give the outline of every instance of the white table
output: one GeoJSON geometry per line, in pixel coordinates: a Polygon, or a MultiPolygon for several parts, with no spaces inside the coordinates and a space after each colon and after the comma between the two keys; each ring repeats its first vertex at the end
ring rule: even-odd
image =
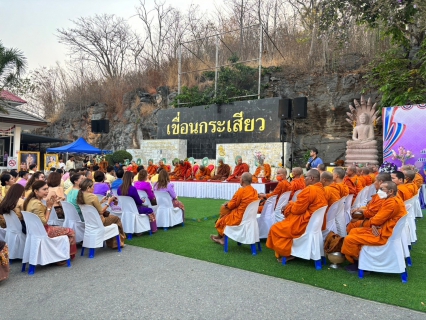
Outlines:
{"type": "MultiPolygon", "coordinates": [[[[171,181],[174,187],[176,194],[180,197],[202,198],[221,199],[230,200],[238,189],[241,187],[239,183],[221,182],[197,182],[171,181]]],[[[263,184],[253,183],[252,186],[260,193],[266,193],[267,185],[263,184]]]]}

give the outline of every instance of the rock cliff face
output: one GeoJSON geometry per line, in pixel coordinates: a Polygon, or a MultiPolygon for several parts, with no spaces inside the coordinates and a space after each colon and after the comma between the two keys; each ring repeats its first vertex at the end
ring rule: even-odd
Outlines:
{"type": "MultiPolygon", "coordinates": [[[[364,87],[364,82],[360,73],[318,75],[293,73],[287,71],[270,74],[264,77],[263,82],[267,85],[264,93],[265,97],[277,97],[294,98],[300,96],[308,96],[308,118],[295,121],[294,151],[296,164],[304,164],[303,156],[309,148],[316,147],[320,152],[320,156],[326,162],[332,162],[340,158],[344,159],[346,141],[351,138],[352,129],[345,119],[349,104],[355,99],[359,99],[361,91],[364,87]]],[[[113,106],[108,106],[99,101],[85,108],[80,117],[70,121],[68,116],[51,123],[49,127],[36,133],[73,140],[81,136],[87,139],[89,143],[101,148],[114,150],[125,149],[139,149],[142,140],[155,139],[157,132],[157,120],[156,111],[162,108],[166,108],[177,94],[170,93],[167,87],[159,87],[156,95],[151,95],[141,88],[124,95],[123,100],[124,112],[115,112],[113,106]],[[110,130],[108,134],[91,134],[91,119],[110,119],[110,130]]],[[[381,141],[381,124],[376,129],[377,140],[381,141]]],[[[365,94],[375,100],[378,94],[374,92],[365,94]]]]}

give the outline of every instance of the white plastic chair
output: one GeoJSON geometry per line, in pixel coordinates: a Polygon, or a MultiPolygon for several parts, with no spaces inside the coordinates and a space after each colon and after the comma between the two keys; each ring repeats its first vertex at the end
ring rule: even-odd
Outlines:
{"type": "Polygon", "coordinates": [[[336,224],[337,234],[341,236],[341,237],[345,237],[347,234],[346,228],[347,224],[346,223],[345,210],[346,200],[348,196],[346,196],[338,200],[341,202],[341,206],[337,212],[336,215],[335,220],[336,224]]]}
{"type": "Polygon", "coordinates": [[[291,201],[296,202],[294,201],[298,201],[297,200],[298,195],[303,191],[301,190],[297,190],[294,194],[291,201]]]}
{"type": "MultiPolygon", "coordinates": [[[[59,219],[55,210],[53,206],[51,209],[51,210],[48,222],[47,223],[48,225],[55,226],[63,226],[64,220],[65,219],[59,219]]],[[[46,201],[45,200],[41,200],[44,205],[46,205],[46,201]]]]}
{"type": "Polygon", "coordinates": [[[157,207],[157,205],[152,205],[150,200],[146,192],[142,190],[137,190],[139,197],[144,201],[145,205],[148,205],[148,207],[152,208],[154,212],[156,211],[157,207]]]}
{"type": "Polygon", "coordinates": [[[370,188],[368,193],[367,194],[367,204],[370,200],[371,201],[373,194],[374,196],[377,192],[376,188],[374,184],[373,184],[369,186],[370,188]]]}
{"type": "Polygon", "coordinates": [[[145,214],[139,214],[139,212],[134,199],[128,196],[118,196],[118,200],[122,209],[122,217],[121,219],[124,231],[126,234],[128,239],[131,240],[133,233],[139,233],[147,231],[150,231],[150,235],[152,234],[150,226],[149,217],[145,214]]]}
{"type": "MultiPolygon", "coordinates": [[[[308,260],[315,260],[315,268],[318,270],[322,269],[321,260],[322,256],[325,262],[323,239],[321,230],[325,213],[328,206],[325,206],[320,208],[313,212],[307,226],[304,234],[298,238],[293,239],[293,242],[291,251],[291,255],[297,257],[308,260]]],[[[285,265],[286,263],[286,258],[282,256],[282,264],[285,265]]]]}
{"type": "Polygon", "coordinates": [[[275,221],[278,222],[282,222],[280,221],[284,220],[284,216],[282,213],[282,208],[286,207],[289,201],[290,195],[291,195],[291,191],[287,191],[280,196],[274,210],[275,217],[275,221]]]}
{"type": "Polygon", "coordinates": [[[327,236],[331,231],[337,234],[338,234],[336,219],[336,218],[339,213],[344,211],[344,198],[341,198],[341,199],[332,204],[326,212],[327,214],[326,229],[322,231],[323,238],[323,242],[327,236]]]}
{"type": "Polygon", "coordinates": [[[26,224],[27,235],[22,263],[22,272],[25,272],[26,263],[29,263],[29,269],[28,274],[32,276],[35,272],[35,265],[44,265],[61,261],[66,260],[68,267],[71,267],[70,254],[70,243],[67,235],[49,238],[45,229],[39,217],[30,212],[23,211],[22,213],[26,224]]]}
{"type": "Polygon", "coordinates": [[[22,225],[20,221],[15,212],[11,209],[10,214],[3,214],[4,220],[5,218],[7,228],[5,229],[6,233],[5,241],[8,245],[9,249],[9,259],[21,259],[23,258],[26,239],[26,235],[22,231],[22,225]]]}
{"type": "Polygon", "coordinates": [[[417,218],[423,218],[423,214],[420,203],[419,196],[420,190],[420,188],[418,192],[415,196],[414,206],[415,216],[417,218]]]}
{"type": "Polygon", "coordinates": [[[76,237],[76,242],[78,243],[82,241],[83,241],[84,235],[85,223],[81,221],[81,219],[74,205],[66,201],[61,201],[61,203],[64,213],[65,218],[64,221],[63,227],[74,229],[76,237]]]}
{"type": "Polygon", "coordinates": [[[81,210],[85,221],[85,229],[82,248],[81,255],[82,257],[84,254],[84,249],[89,247],[89,258],[94,258],[95,248],[103,247],[103,242],[115,236],[117,240],[118,252],[121,252],[121,248],[119,232],[118,226],[116,224],[112,224],[109,226],[104,226],[98,212],[94,206],[88,205],[80,205],[81,210]]]}
{"type": "Polygon", "coordinates": [[[179,208],[174,208],[173,206],[172,199],[169,193],[165,191],[154,191],[155,196],[157,201],[157,205],[156,216],[157,227],[163,227],[165,231],[170,227],[174,226],[181,223],[184,227],[183,215],[183,211],[179,208]]]}
{"type": "Polygon", "coordinates": [[[370,246],[364,245],[360,252],[358,267],[359,271],[358,272],[359,278],[363,278],[364,274],[364,270],[385,273],[400,273],[403,284],[408,281],[408,276],[404,256],[404,252],[401,240],[401,235],[407,218],[407,214],[399,219],[394,228],[391,236],[385,245],[379,246],[370,246]]]}
{"type": "Polygon", "coordinates": [[[6,235],[7,229],[3,228],[0,227],[0,241],[2,241],[6,242],[6,235]]]}
{"type": "MultiPolygon", "coordinates": [[[[366,186],[359,192],[352,206],[352,208],[358,208],[366,205],[367,203],[367,198],[370,191],[370,187],[372,186],[366,186]]],[[[373,188],[375,188],[373,184],[373,188]]]]}
{"type": "Polygon", "coordinates": [[[106,195],[96,194],[95,193],[95,197],[96,195],[99,201],[100,203],[101,201],[105,196],[106,195]]]}
{"type": "Polygon", "coordinates": [[[409,244],[414,244],[417,240],[416,230],[415,213],[415,202],[416,200],[414,196],[413,198],[409,199],[404,202],[406,206],[408,214],[407,219],[408,224],[409,228],[409,234],[408,232],[409,238],[409,244]]]}
{"type": "Polygon", "coordinates": [[[115,188],[113,189],[111,189],[111,191],[114,196],[118,196],[117,189],[115,188]]]}
{"type": "MultiPolygon", "coordinates": [[[[408,219],[406,219],[401,235],[401,240],[404,252],[404,256],[406,260],[407,265],[411,267],[412,263],[410,253],[411,248],[410,235],[410,231],[408,221],[408,219]]],[[[411,206],[409,203],[406,207],[407,213],[409,212],[411,206]]]]}
{"type": "Polygon", "coordinates": [[[257,220],[259,228],[259,237],[260,239],[264,239],[268,237],[269,231],[271,227],[275,222],[274,206],[275,206],[277,196],[273,196],[266,200],[261,213],[257,215],[257,220]]]}
{"type": "Polygon", "coordinates": [[[245,210],[241,223],[237,226],[226,226],[224,230],[224,252],[227,253],[228,251],[228,238],[229,238],[235,241],[239,244],[250,244],[251,246],[252,255],[257,255],[256,246],[256,242],[258,245],[258,250],[261,251],[261,248],[259,236],[259,228],[257,220],[257,212],[259,205],[260,199],[249,204],[245,210]]]}
{"type": "Polygon", "coordinates": [[[349,194],[346,198],[344,207],[345,209],[345,225],[347,225],[351,220],[352,219],[351,214],[351,210],[353,198],[354,195],[353,194],[349,194]]]}

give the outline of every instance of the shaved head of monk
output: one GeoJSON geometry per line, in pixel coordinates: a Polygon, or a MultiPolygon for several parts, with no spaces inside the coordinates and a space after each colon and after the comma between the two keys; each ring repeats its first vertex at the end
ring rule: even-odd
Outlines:
{"type": "Polygon", "coordinates": [[[315,169],[310,169],[306,175],[306,179],[305,182],[307,186],[315,184],[319,182],[320,180],[320,175],[319,171],[315,169]]]}
{"type": "Polygon", "coordinates": [[[356,174],[356,170],[357,170],[355,166],[349,166],[347,169],[346,174],[349,176],[347,177],[352,177],[356,174]]]}
{"type": "Polygon", "coordinates": [[[252,179],[252,174],[248,173],[250,172],[246,172],[242,174],[241,179],[241,184],[242,186],[246,186],[251,185],[252,179]]]}
{"type": "Polygon", "coordinates": [[[356,167],[356,173],[358,176],[362,175],[362,168],[358,167],[356,167]]]}
{"type": "Polygon", "coordinates": [[[407,171],[403,171],[405,178],[408,183],[413,182],[416,173],[414,171],[410,170],[405,170],[407,171]]]}
{"type": "Polygon", "coordinates": [[[323,186],[327,186],[333,183],[333,174],[329,172],[326,171],[322,173],[321,172],[320,181],[323,185],[323,186]]]}
{"type": "Polygon", "coordinates": [[[367,167],[363,167],[362,170],[362,174],[365,175],[369,175],[370,173],[370,169],[367,167]]]}
{"type": "Polygon", "coordinates": [[[380,185],[380,189],[388,194],[388,198],[392,197],[397,195],[397,190],[398,192],[397,185],[397,184],[391,181],[386,181],[380,185]]]}
{"type": "Polygon", "coordinates": [[[292,173],[294,178],[296,178],[300,177],[303,173],[303,169],[300,167],[296,167],[292,169],[292,173]]]}
{"type": "Polygon", "coordinates": [[[385,173],[383,172],[378,174],[375,180],[374,185],[377,191],[378,190],[379,190],[381,184],[388,181],[391,181],[391,175],[389,173],[385,173]]]}
{"type": "Polygon", "coordinates": [[[277,170],[277,174],[280,174],[284,176],[285,177],[287,177],[287,170],[284,168],[280,168],[277,170]]]}
{"type": "Polygon", "coordinates": [[[345,175],[345,170],[342,168],[338,167],[333,169],[333,180],[336,182],[340,182],[344,179],[345,175]]]}

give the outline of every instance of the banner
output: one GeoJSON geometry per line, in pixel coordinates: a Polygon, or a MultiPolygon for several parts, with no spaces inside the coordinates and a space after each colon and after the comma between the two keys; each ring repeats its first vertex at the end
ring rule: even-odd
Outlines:
{"type": "Polygon", "coordinates": [[[426,127],[425,123],[426,119],[426,104],[420,104],[416,105],[398,106],[383,108],[382,112],[383,120],[383,160],[393,163],[400,168],[403,164],[401,160],[395,158],[395,153],[399,154],[399,148],[404,148],[412,153],[415,156],[405,161],[406,165],[414,165],[418,168],[420,173],[425,177],[426,165],[426,127]]]}
{"type": "Polygon", "coordinates": [[[18,169],[18,157],[8,157],[7,160],[7,167],[8,171],[10,169],[18,169]]]}

